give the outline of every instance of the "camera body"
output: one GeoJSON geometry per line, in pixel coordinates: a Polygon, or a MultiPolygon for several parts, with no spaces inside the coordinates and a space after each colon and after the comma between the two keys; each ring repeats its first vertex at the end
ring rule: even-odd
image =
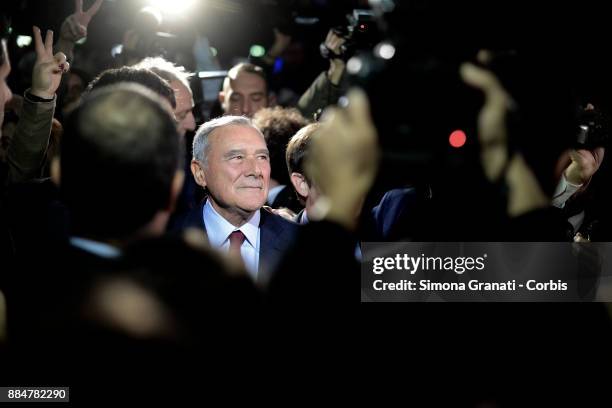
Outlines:
{"type": "Polygon", "coordinates": [[[371,10],[361,9],[354,9],[351,14],[346,15],[346,23],[333,28],[335,34],[345,39],[345,43],[341,46],[340,53],[336,53],[331,50],[323,43],[320,44],[320,52],[323,58],[328,59],[334,59],[338,58],[346,61],[352,57],[358,49],[371,49],[380,39],[380,34],[374,14],[371,10]]]}
{"type": "Polygon", "coordinates": [[[575,147],[581,149],[593,149],[599,147],[606,146],[609,142],[609,121],[602,112],[596,109],[589,109],[581,112],[578,118],[577,134],[575,147]]]}

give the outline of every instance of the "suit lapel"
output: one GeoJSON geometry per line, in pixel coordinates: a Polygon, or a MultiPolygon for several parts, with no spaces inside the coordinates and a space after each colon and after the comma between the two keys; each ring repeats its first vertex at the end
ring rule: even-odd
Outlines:
{"type": "Polygon", "coordinates": [[[258,281],[265,285],[269,280],[271,276],[282,256],[283,252],[282,241],[281,236],[284,229],[281,223],[277,222],[274,216],[262,207],[261,211],[260,230],[260,248],[258,274],[258,281]]]}

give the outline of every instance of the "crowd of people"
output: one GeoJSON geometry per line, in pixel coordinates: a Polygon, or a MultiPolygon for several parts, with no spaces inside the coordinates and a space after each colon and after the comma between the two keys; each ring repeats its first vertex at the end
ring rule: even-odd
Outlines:
{"type": "MultiPolygon", "coordinates": [[[[601,112],[594,104],[536,107],[530,88],[507,80],[493,69],[494,54],[482,50],[473,61],[461,64],[458,73],[464,84],[484,98],[476,118],[477,152],[465,169],[380,191],[376,189],[379,164],[386,159],[379,140],[390,127],[377,122],[367,91],[350,87],[347,61],[339,55],[345,39],[332,30],[324,41],[330,52],[330,64],[292,106],[280,106],[269,85],[267,68],[246,60],[229,68],[218,93],[218,115],[196,113],[192,71],[157,55],[117,59],[116,66],[97,72],[81,71],[74,50],[104,2],[97,0],[87,9],[77,0],[75,12],[65,19],[57,39],[53,32],[32,28],[35,56],[29,88],[21,95],[13,95],[6,82],[10,75],[26,74],[10,56],[5,35],[0,52],[0,121],[2,125],[0,166],[0,347],[7,359],[33,349],[69,357],[70,374],[92,366],[104,366],[110,353],[146,360],[151,356],[166,356],[169,363],[210,358],[202,344],[233,342],[261,323],[262,315],[286,303],[305,305],[356,302],[362,241],[608,241],[612,227],[607,207],[608,168],[604,144],[578,147],[560,142],[574,131],[573,117],[561,117],[564,111],[601,112]]],[[[609,328],[610,321],[603,308],[588,314],[593,324],[609,328]]],[[[266,58],[273,61],[285,52],[278,44],[266,58]]],[[[251,339],[248,348],[268,346],[251,339]]],[[[277,32],[277,40],[287,46],[287,37],[277,32]]],[[[27,369],[11,373],[29,379],[27,369]]],[[[38,372],[42,380],[58,373],[38,372]]]]}

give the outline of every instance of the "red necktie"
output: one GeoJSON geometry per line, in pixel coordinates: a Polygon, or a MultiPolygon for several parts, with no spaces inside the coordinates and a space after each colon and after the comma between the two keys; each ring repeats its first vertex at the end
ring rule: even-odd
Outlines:
{"type": "Polygon", "coordinates": [[[238,230],[231,233],[229,237],[230,244],[229,253],[230,257],[234,258],[238,260],[242,261],[241,254],[240,250],[241,246],[245,239],[245,235],[239,230],[238,230]]]}

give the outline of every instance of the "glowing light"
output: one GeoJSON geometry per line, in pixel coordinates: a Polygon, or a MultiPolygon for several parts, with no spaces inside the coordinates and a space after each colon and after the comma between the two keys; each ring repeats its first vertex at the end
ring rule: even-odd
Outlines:
{"type": "Polygon", "coordinates": [[[168,14],[179,14],[184,13],[195,4],[195,0],[149,0],[149,4],[153,7],[156,8],[162,12],[168,14]]]}
{"type": "Polygon", "coordinates": [[[254,57],[259,58],[264,56],[266,51],[264,47],[260,45],[254,44],[250,49],[250,55],[254,57]]]}
{"type": "Polygon", "coordinates": [[[18,47],[21,48],[29,46],[32,42],[32,37],[30,36],[21,36],[21,35],[17,37],[16,42],[18,47]]]}
{"type": "Polygon", "coordinates": [[[112,47],[111,52],[111,54],[113,57],[114,58],[121,54],[123,50],[123,45],[121,44],[119,44],[112,47]]]}
{"type": "Polygon", "coordinates": [[[210,47],[210,52],[212,57],[216,57],[218,54],[218,50],[214,47],[210,47]]]}
{"type": "Polygon", "coordinates": [[[375,49],[375,54],[381,58],[386,60],[390,60],[394,56],[396,51],[395,47],[392,44],[384,42],[379,44],[378,44],[375,49]]]}
{"type": "Polygon", "coordinates": [[[356,74],[361,71],[362,67],[363,67],[363,63],[360,58],[356,57],[352,57],[347,63],[347,68],[348,72],[352,74],[356,74]]]}
{"type": "Polygon", "coordinates": [[[452,147],[458,148],[462,147],[466,143],[467,137],[465,133],[461,130],[456,130],[451,133],[449,138],[449,142],[452,147]]]}

